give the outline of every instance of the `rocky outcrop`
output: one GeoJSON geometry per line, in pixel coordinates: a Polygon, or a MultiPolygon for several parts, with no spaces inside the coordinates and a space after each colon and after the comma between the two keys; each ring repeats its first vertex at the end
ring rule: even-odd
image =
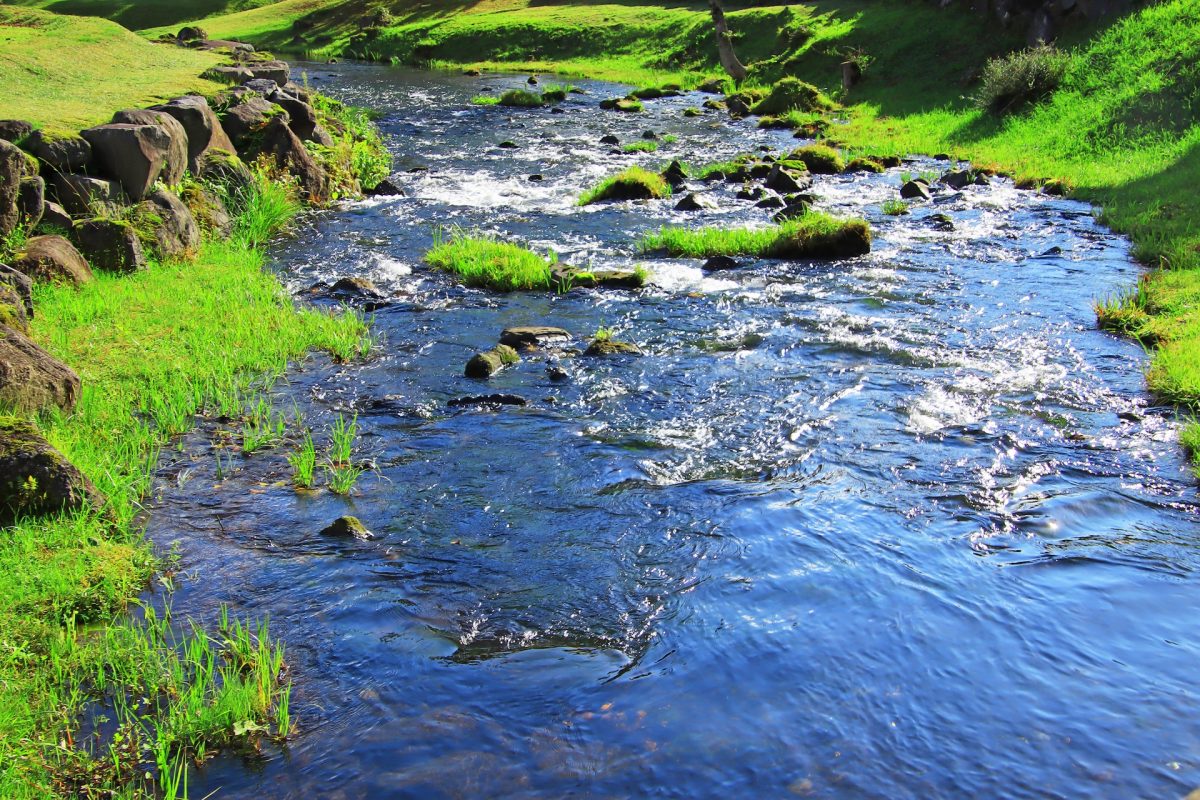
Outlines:
{"type": "Polygon", "coordinates": [[[292,132],[284,118],[277,116],[271,120],[263,131],[261,145],[253,155],[267,155],[275,162],[276,166],[289,172],[296,178],[302,194],[310,201],[319,202],[328,197],[328,177],[324,169],[316,162],[298,137],[292,132]]]}
{"type": "Polygon", "coordinates": [[[118,124],[155,125],[162,129],[169,139],[168,153],[162,171],[161,180],[169,186],[177,186],[188,168],[188,136],[181,123],[166,112],[144,109],[122,110],[113,116],[112,122],[118,124]]]}
{"type": "Polygon", "coordinates": [[[18,196],[21,182],[25,174],[26,166],[26,155],[16,146],[6,141],[0,140],[0,237],[6,236],[17,228],[19,223],[18,196]]]}
{"type": "Polygon", "coordinates": [[[91,162],[92,153],[90,144],[80,136],[56,136],[39,130],[30,135],[23,145],[33,155],[50,171],[58,173],[68,173],[85,171],[91,162]]]}
{"type": "Polygon", "coordinates": [[[188,95],[171,100],[165,104],[154,106],[151,110],[164,112],[177,120],[183,128],[187,136],[188,144],[188,169],[194,174],[198,174],[201,157],[211,149],[219,149],[231,154],[237,152],[221,125],[217,116],[203,97],[188,95]]]}
{"type": "Polygon", "coordinates": [[[486,379],[510,364],[518,363],[520,358],[516,351],[508,345],[500,344],[490,350],[475,354],[468,362],[464,371],[465,376],[469,378],[486,379]]]}
{"type": "Polygon", "coordinates": [[[144,251],[132,225],[123,221],[104,219],[90,219],[75,223],[72,232],[72,238],[77,247],[94,269],[119,273],[128,273],[143,269],[146,264],[144,251]]]}
{"type": "Polygon", "coordinates": [[[19,224],[27,230],[31,230],[37,226],[43,217],[45,206],[45,181],[40,175],[22,179],[19,185],[16,204],[19,220],[19,224]]]}
{"type": "Polygon", "coordinates": [[[23,413],[36,413],[54,407],[68,412],[73,409],[79,397],[80,381],[76,373],[19,332],[11,328],[0,326],[0,403],[23,413]]]}
{"type": "Polygon", "coordinates": [[[93,275],[86,261],[70,241],[58,235],[35,236],[28,240],[23,250],[19,252],[12,266],[36,282],[81,284],[93,281],[93,275]]]}
{"type": "Polygon", "coordinates": [[[118,182],[83,175],[52,173],[49,177],[49,186],[52,195],[70,215],[78,217],[91,215],[127,203],[127,197],[118,182]]]}
{"type": "Polygon", "coordinates": [[[153,192],[143,204],[143,208],[159,220],[153,231],[154,251],[159,257],[181,257],[194,251],[200,245],[200,231],[197,223],[189,208],[172,191],[160,189],[153,192]]]}
{"type": "Polygon", "coordinates": [[[157,125],[139,125],[118,123],[99,126],[83,130],[82,135],[91,145],[95,162],[102,173],[117,180],[127,195],[136,202],[144,199],[160,176],[170,156],[172,143],[167,133],[157,125]]]}
{"type": "Polygon", "coordinates": [[[49,514],[102,508],[105,500],[92,483],[58,451],[48,444],[31,424],[24,422],[0,423],[0,527],[9,526],[21,519],[42,517],[49,514]]]}
{"type": "Polygon", "coordinates": [[[26,121],[9,119],[7,120],[0,120],[0,140],[2,140],[14,143],[18,143],[30,136],[34,130],[32,124],[26,121]]]}

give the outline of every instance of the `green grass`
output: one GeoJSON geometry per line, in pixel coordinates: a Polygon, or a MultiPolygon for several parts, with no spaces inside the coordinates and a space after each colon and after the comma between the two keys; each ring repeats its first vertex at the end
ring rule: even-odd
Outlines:
{"type": "Polygon", "coordinates": [[[601,183],[585,192],[577,203],[582,206],[600,202],[636,199],[661,199],[671,196],[671,187],[662,176],[637,166],[633,166],[605,179],[601,183]]]}
{"type": "Polygon", "coordinates": [[[568,95],[578,90],[570,84],[550,84],[543,88],[541,95],[542,102],[546,104],[560,103],[566,100],[568,95]]]}
{"type": "Polygon", "coordinates": [[[624,145],[621,150],[626,153],[648,153],[657,151],[659,144],[657,141],[649,140],[644,140],[624,145]]]}
{"type": "Polygon", "coordinates": [[[439,269],[452,273],[467,285],[499,291],[544,290],[553,288],[552,267],[558,261],[554,253],[547,258],[525,248],[486,236],[454,231],[448,240],[439,230],[435,233],[434,246],[425,255],[426,262],[439,269]]]}
{"type": "Polygon", "coordinates": [[[500,99],[498,96],[490,95],[478,95],[473,97],[472,97],[470,102],[474,105],[485,106],[492,106],[500,104],[500,99]]]}
{"type": "Polygon", "coordinates": [[[815,174],[836,174],[844,171],[846,167],[841,155],[836,149],[825,145],[816,144],[799,148],[786,155],[786,160],[803,162],[806,168],[815,174]]]}
{"type": "Polygon", "coordinates": [[[757,229],[708,227],[697,229],[667,226],[643,238],[640,247],[646,253],[665,251],[670,257],[707,258],[720,255],[731,256],[746,256],[773,259],[844,258],[869,252],[871,239],[869,227],[862,219],[839,219],[817,212],[811,212],[781,225],[757,229]]]}
{"type": "Polygon", "coordinates": [[[307,429],[298,449],[288,455],[288,461],[293,470],[293,484],[298,487],[308,489],[315,485],[315,472],[317,461],[316,450],[311,431],[307,429]]]}
{"type": "Polygon", "coordinates": [[[221,87],[198,77],[200,73],[222,60],[217,54],[154,45],[105,19],[65,17],[31,9],[0,5],[0,92],[0,119],[24,119],[51,132],[66,133],[109,121],[116,110],[145,106],[189,92],[213,93],[221,87]]]}
{"type": "Polygon", "coordinates": [[[908,203],[902,200],[894,200],[885,201],[882,205],[882,210],[885,215],[894,216],[901,216],[909,213],[908,208],[908,203]]]}
{"type": "Polygon", "coordinates": [[[785,77],[776,82],[764,98],[752,106],[752,113],[760,115],[783,115],[793,112],[799,113],[830,110],[835,104],[815,86],[795,77],[785,77]]]}

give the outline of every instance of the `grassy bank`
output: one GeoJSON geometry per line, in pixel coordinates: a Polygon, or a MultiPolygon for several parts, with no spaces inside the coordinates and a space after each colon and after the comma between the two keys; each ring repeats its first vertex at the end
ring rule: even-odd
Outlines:
{"type": "Polygon", "coordinates": [[[266,194],[249,203],[233,240],[206,244],[192,264],[153,263],[148,270],[128,276],[97,275],[96,281],[78,289],[62,286],[39,287],[31,333],[45,348],[80,372],[84,388],[76,411],[32,420],[45,437],[86,474],[108,498],[102,513],[69,515],[20,523],[0,540],[0,736],[6,768],[0,775],[0,797],[99,796],[112,787],[135,794],[151,789],[141,777],[145,761],[172,766],[160,775],[166,786],[182,762],[178,756],[202,757],[205,746],[233,739],[280,713],[278,724],[286,728],[286,697],[280,684],[281,653],[263,637],[230,623],[212,636],[226,654],[244,649],[244,664],[226,663],[226,675],[208,665],[210,636],[171,635],[172,627],[161,620],[115,625],[99,636],[75,636],[76,627],[109,620],[146,586],[149,578],[160,567],[135,523],[162,447],[204,413],[239,418],[251,399],[285,371],[290,361],[315,348],[346,360],[360,354],[366,332],[361,318],[297,309],[274,277],[264,272],[258,243],[297,209],[265,183],[266,194]],[[70,740],[82,706],[92,701],[116,703],[109,715],[126,723],[125,742],[101,741],[93,755],[57,743],[70,740]],[[126,694],[151,698],[147,706],[121,707],[126,694]],[[150,750],[123,752],[133,736],[150,750]]]}
{"type": "Polygon", "coordinates": [[[221,60],[216,54],[175,48],[151,43],[116,24],[102,19],[68,18],[36,10],[0,5],[0,119],[22,119],[52,131],[71,132],[109,121],[115,110],[142,107],[193,91],[203,93],[214,93],[219,86],[196,76],[221,60]]]}

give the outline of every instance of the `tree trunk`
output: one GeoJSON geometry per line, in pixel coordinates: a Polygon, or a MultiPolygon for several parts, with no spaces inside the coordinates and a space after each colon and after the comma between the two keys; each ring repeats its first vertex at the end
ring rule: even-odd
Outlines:
{"type": "Polygon", "coordinates": [[[734,51],[724,14],[721,0],[709,0],[710,8],[715,27],[719,56],[722,66],[729,76],[738,82],[743,81],[747,76],[747,70],[738,59],[734,51]]]}

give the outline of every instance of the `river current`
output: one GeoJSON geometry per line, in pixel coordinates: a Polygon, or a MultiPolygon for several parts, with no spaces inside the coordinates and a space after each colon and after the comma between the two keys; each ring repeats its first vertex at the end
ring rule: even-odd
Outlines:
{"type": "Polygon", "coordinates": [[[1137,280],[1127,242],[1097,225],[1087,205],[1014,189],[1009,181],[949,192],[899,218],[881,213],[904,173],[950,167],[924,158],[880,175],[817,176],[817,209],[868,218],[876,236],[871,255],[837,263],[747,261],[740,269],[704,274],[698,261],[639,257],[636,239],[663,224],[765,224],[771,213],[734,198],[737,185],[693,184],[716,199],[716,211],[675,212],[673,200],[576,207],[581,190],[632,162],[657,169],[673,158],[696,164],[767,148],[780,154],[797,141],[715,113],[683,117],[704,95],[648,101],[644,115],[599,111],[598,102],[628,89],[583,80],[557,113],[471,105],[471,96],[524,85],[525,75],[472,77],[351,64],[304,66],[315,88],[378,111],[406,196],[345,203],[273,247],[273,268],[293,291],[346,276],[369,277],[388,298],[372,312],[379,346],[365,362],[337,366],[318,356],[296,366],[274,393],[278,408],[299,410],[321,439],[335,415],[358,413],[360,457],[377,465],[350,498],[290,489],[284,449],[239,459],[224,479],[203,432],[167,459],[148,533],[160,547],[177,546],[182,566],[175,613],[210,619],[221,601],[243,616],[265,617],[288,648],[297,731],[288,743],[254,756],[223,754],[190,774],[192,797],[480,797],[1179,798],[1200,785],[1198,504],[1170,412],[1151,406],[1144,389],[1145,356],[1138,345],[1097,330],[1092,304],[1137,280]],[[488,231],[585,267],[646,267],[651,283],[642,291],[598,290],[500,295],[459,287],[421,262],[436,227],[488,231]],[[484,385],[462,376],[464,362],[510,325],[561,325],[583,343],[601,326],[642,347],[643,357],[557,358],[569,380],[550,380],[548,356],[531,354],[484,385]],[[678,137],[651,154],[626,154],[598,142],[606,133],[634,143],[647,131],[678,137]],[[356,514],[378,538],[340,541],[317,533],[340,514],[356,514]],[[523,396],[525,407],[447,407],[451,398],[495,392],[523,396]]]}

